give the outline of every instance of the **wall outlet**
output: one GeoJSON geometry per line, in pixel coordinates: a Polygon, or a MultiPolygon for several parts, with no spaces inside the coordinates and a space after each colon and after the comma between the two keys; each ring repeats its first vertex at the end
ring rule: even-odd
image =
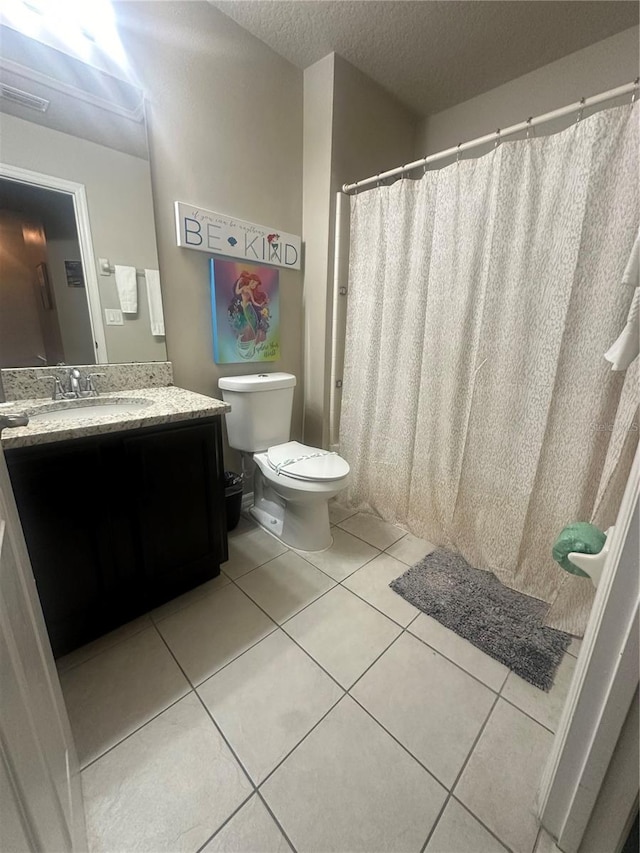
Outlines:
{"type": "Polygon", "coordinates": [[[105,309],[105,321],[106,325],[123,325],[123,315],[121,309],[105,309]]]}

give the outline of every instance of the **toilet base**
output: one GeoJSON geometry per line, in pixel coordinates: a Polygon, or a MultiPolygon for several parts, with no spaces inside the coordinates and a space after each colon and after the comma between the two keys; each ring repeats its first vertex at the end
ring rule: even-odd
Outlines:
{"type": "Polygon", "coordinates": [[[323,500],[310,503],[298,504],[290,501],[286,503],[271,489],[263,483],[261,490],[256,490],[254,506],[250,510],[251,515],[263,529],[271,534],[288,546],[297,550],[312,551],[326,550],[333,544],[328,513],[328,502],[323,500]]]}

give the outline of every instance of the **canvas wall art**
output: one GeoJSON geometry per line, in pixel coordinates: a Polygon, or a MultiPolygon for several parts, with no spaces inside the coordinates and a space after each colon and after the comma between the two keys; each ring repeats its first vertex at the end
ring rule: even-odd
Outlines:
{"type": "Polygon", "coordinates": [[[279,302],[279,273],[277,268],[251,265],[245,263],[225,260],[210,259],[211,293],[213,324],[214,359],[217,364],[276,361],[280,358],[279,302]]]}

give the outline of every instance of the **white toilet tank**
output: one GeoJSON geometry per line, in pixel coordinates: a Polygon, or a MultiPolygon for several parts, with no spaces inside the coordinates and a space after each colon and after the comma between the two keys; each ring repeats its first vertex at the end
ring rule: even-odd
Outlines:
{"type": "Polygon", "coordinates": [[[223,400],[231,405],[231,412],[225,414],[229,444],[232,448],[250,452],[259,452],[288,441],[290,437],[291,419],[294,389],[297,380],[294,375],[282,372],[274,372],[219,378],[218,385],[222,392],[223,400]]]}

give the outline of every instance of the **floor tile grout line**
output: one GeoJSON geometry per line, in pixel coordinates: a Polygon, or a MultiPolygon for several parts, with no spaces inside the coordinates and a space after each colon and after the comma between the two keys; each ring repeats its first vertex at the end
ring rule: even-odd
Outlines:
{"type": "MultiPolygon", "coordinates": [[[[497,690],[484,682],[478,676],[466,669],[435,646],[433,646],[421,637],[409,631],[410,625],[417,620],[414,619],[406,629],[411,636],[418,640],[430,649],[440,655],[459,669],[496,695],[500,696],[500,690],[497,690]]],[[[505,681],[508,676],[508,672],[505,677],[505,681]]],[[[425,612],[421,611],[419,612],[423,613],[425,612]]],[[[490,659],[494,660],[496,659],[492,658],[490,659]]]]}
{"type": "Polygon", "coordinates": [[[536,852],[540,838],[543,827],[541,823],[540,822],[534,843],[533,848],[533,853],[537,853],[536,852]]]}
{"type": "Polygon", "coordinates": [[[359,512],[356,509],[355,511],[341,519],[340,521],[336,522],[331,522],[330,520],[330,526],[336,526],[341,523],[341,522],[346,520],[359,512]]]}
{"type": "MultiPolygon", "coordinates": [[[[347,689],[327,670],[322,665],[319,661],[315,658],[302,646],[298,643],[296,639],[289,634],[283,626],[297,615],[297,613],[278,626],[286,635],[303,653],[309,657],[312,662],[319,666],[321,670],[337,684],[340,689],[344,691],[344,694],[326,713],[314,726],[287,754],[276,767],[273,768],[268,775],[260,784],[261,786],[275,771],[298,747],[303,741],[313,730],[342,699],[345,695],[349,695],[378,725],[404,749],[413,759],[417,761],[424,770],[441,785],[447,790],[443,783],[439,781],[432,772],[418,759],[394,736],[385,728],[383,724],[360,703],[355,697],[351,695],[351,691],[369,671],[391,647],[394,643],[398,641],[403,634],[408,633],[409,626],[417,619],[421,612],[418,612],[408,625],[404,627],[394,622],[395,625],[401,629],[397,636],[385,647],[367,667],[347,689]]],[[[478,679],[473,676],[471,676],[483,686],[491,691],[495,695],[494,703],[499,698],[499,694],[498,694],[478,679]]],[[[335,586],[328,590],[316,599],[307,605],[300,611],[298,613],[310,606],[321,598],[333,589],[335,589],[335,586]]],[[[433,649],[425,643],[424,644],[437,654],[441,654],[437,649],[433,649]]],[[[262,607],[256,603],[256,606],[260,608],[265,614],[271,618],[262,607]]],[[[466,674],[471,675],[456,664],[453,664],[466,674]]],[[[233,660],[239,660],[237,659],[243,655],[240,655],[233,660]]],[[[232,584],[236,581],[232,579],[232,584]]],[[[446,656],[441,656],[448,660],[446,656]]],[[[493,705],[489,712],[490,715],[493,705]]],[[[475,746],[475,740],[472,748],[475,746]]],[[[347,587],[347,591],[351,592],[347,587]]],[[[357,594],[353,593],[358,598],[357,594]]],[[[421,639],[416,637],[415,637],[415,639],[421,639]]],[[[413,633],[411,636],[414,637],[413,633]]],[[[368,604],[368,602],[363,602],[368,604]]],[[[455,662],[449,661],[453,663],[455,662]]]]}
{"type": "Polygon", "coordinates": [[[507,704],[544,729],[553,736],[555,737],[555,731],[550,728],[546,725],[542,723],[534,717],[529,713],[521,708],[513,702],[508,699],[503,695],[499,694],[499,698],[507,704]]]}
{"type": "MultiPolygon", "coordinates": [[[[97,651],[86,658],[76,663],[72,663],[61,670],[56,666],[59,678],[64,674],[94,659],[103,653],[112,649],[129,639],[133,638],[143,631],[153,626],[149,611],[136,619],[140,619],[146,616],[149,620],[149,624],[141,625],[139,630],[136,630],[132,633],[97,651]]],[[[114,629],[116,631],[130,623],[128,622],[114,629]]],[[[102,635],[102,637],[98,637],[92,642],[96,642],[103,637],[108,635],[102,635]]],[[[68,653],[73,654],[73,651],[68,653]]]]}
{"type": "Polygon", "coordinates": [[[341,582],[337,585],[343,586],[344,589],[350,592],[362,601],[367,604],[379,613],[387,618],[403,629],[404,629],[414,621],[419,616],[421,611],[418,611],[410,620],[406,626],[399,622],[387,613],[365,598],[360,594],[341,582]]]}
{"type": "MultiPolygon", "coordinates": [[[[446,788],[440,780],[418,759],[399,740],[393,736],[377,718],[372,714],[353,696],[352,696],[350,691],[354,688],[367,673],[381,658],[402,635],[406,633],[410,633],[408,630],[410,626],[418,617],[421,612],[417,613],[413,620],[408,625],[404,627],[394,622],[401,630],[399,634],[391,641],[358,677],[355,682],[345,689],[343,685],[327,670],[302,646],[290,635],[286,631],[283,626],[301,612],[310,606],[336,587],[340,583],[337,583],[327,591],[311,602],[291,617],[290,617],[281,624],[276,623],[270,615],[258,604],[240,587],[236,583],[235,579],[230,579],[230,583],[234,584],[243,593],[270,619],[273,621],[276,627],[264,637],[263,637],[243,652],[234,658],[210,676],[209,676],[203,681],[198,683],[198,685],[194,685],[194,689],[196,693],[198,688],[211,678],[212,678],[232,663],[236,661],[245,654],[269,636],[270,636],[278,630],[280,630],[314,663],[333,681],[345,693],[329,709],[305,735],[299,742],[294,745],[291,749],[269,773],[260,784],[261,786],[275,771],[298,747],[306,738],[333,709],[340,702],[344,695],[348,695],[379,725],[415,760],[430,774],[439,784],[446,788]]],[[[517,710],[529,717],[535,722],[539,722],[523,711],[511,703],[501,695],[501,692],[497,692],[491,688],[479,679],[441,653],[439,650],[434,648],[420,638],[412,634],[410,635],[416,639],[417,639],[430,649],[443,657],[467,675],[473,678],[484,687],[494,693],[494,701],[488,715],[480,730],[476,739],[455,781],[453,787],[449,790],[448,788],[448,796],[445,802],[445,807],[459,778],[480,736],[499,698],[503,698],[505,702],[512,705],[517,710]]],[[[499,691],[502,690],[508,677],[508,672],[507,674],[499,691]]],[[[368,604],[378,610],[374,606],[369,604],[369,602],[363,602],[368,604]]],[[[202,703],[202,700],[198,693],[198,697],[202,703]]],[[[348,588],[344,588],[351,592],[348,588]]],[[[356,593],[352,593],[358,597],[356,593]]],[[[167,644],[163,637],[163,641],[167,644]]],[[[542,723],[538,723],[541,727],[542,723]]],[[[432,830],[435,828],[435,823],[432,830]]],[[[188,678],[187,680],[192,683],[188,678]]],[[[547,731],[551,731],[548,728],[547,731]]],[[[186,678],[186,673],[184,673],[186,678]]],[[[427,839],[427,844],[429,839],[427,839]]],[[[230,743],[229,746],[231,748],[230,743]]]]}
{"type": "MultiPolygon", "coordinates": [[[[203,708],[213,724],[215,728],[238,764],[246,776],[253,789],[253,794],[258,794],[258,787],[251,776],[235,750],[210,710],[196,689],[195,693],[203,708]]],[[[276,824],[294,852],[297,853],[295,848],[284,829],[273,813],[269,810],[276,824]]]]}
{"type": "MultiPolygon", "coordinates": [[[[339,688],[343,691],[343,695],[329,709],[305,735],[269,773],[260,784],[259,787],[263,785],[267,780],[287,759],[300,745],[319,724],[339,703],[347,695],[361,707],[365,710],[368,715],[379,725],[395,740],[397,740],[368,710],[356,699],[349,693],[353,688],[380,659],[402,635],[406,632],[407,629],[394,623],[398,627],[402,628],[399,633],[376,657],[349,687],[350,688],[345,688],[329,671],[324,668],[321,663],[314,658],[305,648],[298,643],[296,639],[287,633],[283,626],[285,623],[281,624],[283,625],[278,626],[293,643],[314,663],[330,678],[336,683],[339,688]]],[[[423,767],[424,770],[438,782],[441,786],[442,784],[423,764],[411,754],[404,745],[397,741],[402,748],[423,767]]],[[[311,604],[318,600],[316,598],[311,604]]],[[[237,660],[241,655],[234,659],[237,660]]],[[[261,606],[256,604],[259,608],[261,606]]],[[[235,584],[235,581],[231,582],[235,584]]],[[[335,587],[331,588],[335,590],[335,587]]],[[[326,596],[326,593],[322,594],[326,596]]]]}
{"type": "Polygon", "coordinates": [[[451,793],[453,794],[457,785],[458,784],[481,737],[486,727],[496,708],[500,698],[499,695],[496,695],[490,709],[486,716],[470,749],[465,760],[462,765],[454,783],[451,788],[451,793]]]}
{"type": "MultiPolygon", "coordinates": [[[[317,601],[337,586],[336,584],[317,598],[315,599],[283,623],[279,624],[271,617],[263,607],[256,602],[240,587],[236,584],[234,580],[230,582],[255,606],[273,623],[274,628],[246,649],[241,652],[218,669],[194,686],[195,691],[216,675],[253,649],[260,643],[279,630],[310,658],[329,677],[336,683],[341,690],[347,690],[338,682],[336,678],[332,675],[290,635],[284,629],[283,625],[299,613],[317,601]]],[[[163,636],[162,638],[165,643],[171,652],[171,650],[163,636]]],[[[158,626],[155,626],[158,631],[160,632],[158,626]]],[[[189,678],[189,683],[192,683],[189,678]]]]}
{"type": "MultiPolygon", "coordinates": [[[[251,798],[254,794],[257,794],[281,831],[283,836],[294,852],[296,850],[284,829],[273,813],[259,790],[260,786],[266,782],[276,771],[292,754],[311,733],[314,729],[318,727],[323,720],[327,717],[344,698],[348,694],[358,706],[364,710],[371,719],[376,723],[412,758],[440,785],[447,790],[446,786],[418,759],[413,755],[409,749],[390,732],[386,728],[386,727],[353,696],[351,695],[350,691],[378,661],[404,633],[408,633],[408,629],[419,616],[421,612],[417,612],[410,622],[405,626],[400,625],[393,620],[388,615],[381,611],[372,604],[364,599],[352,590],[345,587],[348,591],[360,598],[365,604],[369,604],[372,608],[393,621],[397,626],[401,628],[400,632],[363,672],[347,691],[329,672],[328,672],[306,650],[296,642],[296,640],[286,633],[281,625],[276,622],[266,611],[254,602],[248,594],[240,587],[236,583],[236,579],[232,578],[229,578],[229,582],[235,585],[268,617],[274,624],[273,630],[263,637],[258,640],[247,649],[239,655],[238,655],[222,667],[198,685],[194,685],[188,677],[178,662],[164,637],[161,633],[151,614],[148,614],[149,618],[149,624],[141,626],[140,630],[129,636],[134,636],[147,628],[154,627],[160,636],[164,644],[167,648],[172,657],[183,674],[188,684],[192,685],[192,689],[190,690],[170,705],[165,708],[149,720],[128,735],[100,756],[99,756],[87,765],[83,770],[89,767],[129,737],[137,732],[147,724],[170,708],[175,704],[188,696],[190,692],[195,692],[198,699],[207,714],[210,718],[216,729],[232,753],[234,757],[244,772],[254,790],[253,791],[216,830],[213,834],[198,850],[202,850],[222,829],[232,818],[251,798]],[[258,785],[255,784],[248,772],[240,760],[235,751],[218,725],[213,716],[198,693],[197,688],[203,684],[208,680],[227,666],[237,660],[252,648],[253,648],[260,642],[275,633],[278,629],[282,630],[285,635],[291,639],[315,664],[337,684],[341,691],[343,691],[340,697],[325,713],[304,736],[301,740],[293,746],[281,760],[258,785]]],[[[458,782],[461,775],[480,737],[497,702],[497,698],[504,698],[498,692],[491,709],[466,759],[454,783],[445,800],[445,803],[442,808],[425,844],[426,845],[439,821],[445,807],[453,795],[453,790],[458,782]]],[[[315,599],[303,608],[304,609],[312,604],[325,594],[335,588],[336,585],[342,585],[342,582],[336,581],[332,587],[316,599],[315,599]]],[[[485,827],[490,834],[498,840],[500,844],[504,844],[492,831],[485,827]]],[[[450,661],[468,675],[472,675],[469,673],[453,661],[450,661]]],[[[454,797],[458,803],[468,811],[470,810],[460,801],[454,797]]],[[[513,707],[525,714],[526,716],[530,716],[514,705],[513,707]]],[[[533,718],[530,718],[535,722],[536,722],[544,728],[547,728],[533,718]]],[[[500,690],[501,691],[506,683],[508,673],[500,690]]],[[[366,565],[366,563],[354,571],[354,573],[358,571],[366,565]]],[[[124,641],[130,637],[125,637],[114,646],[124,641]]],[[[439,650],[433,649],[437,654],[442,654],[439,650]]],[[[488,686],[482,682],[479,683],[491,690],[488,686]]],[[[410,635],[416,639],[422,639],[412,634],[410,635]]],[[[284,621],[287,622],[294,618],[293,616],[284,621]]],[[[430,648],[433,648],[428,644],[421,640],[426,645],[430,648]]],[[[510,700],[505,699],[508,704],[514,704],[508,701],[510,700]]],[[[480,820],[479,822],[484,828],[484,824],[480,820]]],[[[347,580],[350,575],[343,579],[343,580],[347,580]]],[[[213,589],[212,593],[219,591],[213,589]]],[[[94,657],[103,652],[98,652],[94,657]]],[[[211,594],[205,592],[205,596],[211,594]]],[[[474,815],[473,817],[478,820],[478,818],[474,815]]],[[[442,655],[446,660],[446,655],[442,655]]],[[[376,559],[377,555],[371,560],[376,559]]],[[[335,577],[331,579],[335,581],[335,577]]],[[[108,647],[113,649],[113,646],[108,647]]],[[[269,560],[265,562],[272,562],[269,560]]],[[[107,651],[108,649],[102,650],[107,651]]]]}
{"type": "Polygon", "coordinates": [[[142,723],[103,752],[85,765],[80,767],[80,773],[82,773],[97,762],[104,758],[107,755],[160,716],[168,710],[176,705],[195,691],[190,682],[188,682],[189,689],[181,696],[159,711],[143,723],[142,723]]]}
{"type": "MultiPolygon", "coordinates": [[[[209,680],[253,649],[264,640],[276,633],[280,626],[272,620],[274,627],[263,636],[258,639],[248,647],[210,674],[206,676],[203,680],[198,682],[194,687],[196,690],[203,685],[209,680]]],[[[261,611],[266,615],[265,611],[261,611]]]]}
{"type": "MultiPolygon", "coordinates": [[[[309,559],[303,556],[303,554],[293,549],[292,550],[308,563],[316,568],[324,574],[333,579],[336,583],[340,584],[345,580],[370,563],[385,552],[377,548],[377,547],[365,542],[365,543],[377,551],[375,555],[367,560],[339,581],[323,569],[319,567],[309,559]]],[[[342,531],[345,532],[349,531],[342,531]]]]}
{"type": "Polygon", "coordinates": [[[499,699],[499,694],[496,694],[492,705],[474,740],[472,745],[450,789],[448,789],[448,793],[441,810],[428,835],[421,849],[420,853],[424,853],[439,822],[445,810],[448,803],[453,796],[454,791],[461,778],[478,743],[494,710],[499,699]]]}
{"type": "Polygon", "coordinates": [[[257,566],[237,576],[237,578],[230,578],[231,582],[236,582],[236,581],[246,577],[278,559],[279,559],[289,553],[296,553],[294,549],[286,547],[288,548],[276,556],[270,558],[264,562],[257,566]]]}
{"type": "Polygon", "coordinates": [[[400,632],[376,657],[356,679],[346,690],[349,695],[351,690],[360,682],[369,671],[382,657],[406,632],[406,628],[402,628],[400,632]]]}
{"type": "Polygon", "coordinates": [[[239,812],[256,794],[256,790],[253,790],[232,812],[212,834],[197,848],[196,853],[201,853],[204,849],[213,839],[239,812]]]}
{"type": "MultiPolygon", "coordinates": [[[[280,623],[275,623],[281,628],[305,610],[325,596],[339,585],[336,581],[335,584],[323,592],[311,601],[306,604],[300,609],[280,623]]],[[[241,587],[237,586],[252,602],[256,606],[271,619],[275,622],[272,616],[270,616],[266,610],[245,591],[241,587]]]]}
{"type": "Polygon", "coordinates": [[[155,611],[167,605],[177,599],[171,599],[163,604],[147,612],[147,615],[155,625],[161,622],[180,612],[200,600],[216,593],[231,583],[231,579],[220,569],[219,574],[197,586],[181,594],[184,595],[192,595],[191,600],[178,607],[165,615],[158,617],[154,616],[155,611]],[[196,592],[207,583],[211,583],[222,576],[227,579],[227,583],[210,590],[203,590],[199,593],[196,592]]]}
{"type": "Polygon", "coordinates": [[[452,793],[449,799],[454,801],[462,808],[476,821],[503,847],[509,853],[513,853],[512,848],[508,845],[476,815],[472,812],[470,808],[463,803],[460,799],[453,794],[452,793]]]}
{"type": "MultiPolygon", "coordinates": [[[[427,768],[425,764],[412,753],[407,746],[406,746],[388,730],[384,724],[380,721],[351,693],[353,689],[364,677],[367,673],[396,642],[406,633],[408,633],[407,626],[398,635],[387,647],[356,680],[347,690],[347,694],[379,725],[386,731],[389,736],[396,740],[403,749],[415,760],[449,793],[453,790],[453,788],[449,789],[443,782],[436,777],[434,773],[427,768]]],[[[493,703],[481,728],[482,729],[486,723],[486,720],[491,713],[499,696],[496,694],[493,703]]],[[[476,737],[470,750],[472,751],[477,741],[476,737]]],[[[454,787],[459,777],[459,773],[454,782],[454,787]]],[[[468,755],[463,765],[463,768],[468,759],[468,755]]],[[[437,650],[433,650],[438,654],[437,650]]]]}
{"type": "Polygon", "coordinates": [[[265,808],[281,831],[283,836],[289,845],[293,853],[297,853],[297,850],[288,834],[284,830],[282,823],[278,819],[267,801],[261,791],[257,787],[256,791],[256,795],[260,800],[265,808]]]}
{"type": "MultiPolygon", "coordinates": [[[[365,539],[357,534],[346,528],[342,527],[342,522],[335,525],[345,532],[364,542],[372,547],[378,548],[377,549],[382,552],[386,552],[386,548],[390,547],[394,544],[402,539],[407,535],[409,531],[404,531],[402,535],[392,542],[385,548],[381,548],[373,543],[365,539]]],[[[379,520],[384,521],[383,518],[379,520]]]]}
{"type": "Polygon", "coordinates": [[[187,680],[192,686],[193,691],[203,709],[230,750],[244,773],[255,792],[256,787],[250,775],[240,760],[222,732],[216,722],[208,708],[199,694],[196,687],[188,676],[186,672],[181,665],[165,638],[161,635],[159,630],[156,627],[161,638],[167,649],[187,680]]]}
{"type": "Polygon", "coordinates": [[[446,791],[448,796],[450,792],[449,789],[424,763],[424,762],[416,757],[405,744],[404,744],[382,723],[360,701],[349,693],[347,693],[348,697],[353,701],[397,744],[401,747],[403,751],[421,767],[438,785],[446,791]]]}
{"type": "Polygon", "coordinates": [[[341,686],[342,694],[325,712],[293,747],[289,750],[257,785],[259,791],[276,772],[291,756],[311,734],[326,718],[348,694],[341,686]]]}
{"type": "MultiPolygon", "coordinates": [[[[332,581],[332,586],[320,593],[318,597],[309,602],[298,611],[290,616],[287,617],[285,621],[288,621],[296,616],[302,611],[336,587],[341,583],[313,564],[306,560],[305,561],[306,563],[332,581]]],[[[263,609],[263,612],[267,613],[250,595],[247,591],[236,582],[238,581],[261,568],[262,568],[282,556],[287,552],[285,552],[278,556],[245,574],[240,576],[236,579],[231,580],[236,586],[250,598],[252,602],[263,609]]],[[[289,552],[299,556],[295,550],[296,549],[289,549],[289,552]]],[[[272,615],[266,614],[274,621],[276,621],[272,615]]],[[[276,623],[279,625],[282,623],[276,623]]]]}
{"type": "MultiPolygon", "coordinates": [[[[333,589],[336,587],[334,586],[321,595],[316,599],[307,605],[283,623],[279,625],[276,622],[276,629],[280,630],[302,651],[329,677],[339,686],[341,690],[346,691],[346,688],[338,682],[338,680],[330,673],[293,637],[285,630],[284,625],[288,623],[292,619],[308,607],[315,603],[333,589]]],[[[269,615],[262,607],[251,599],[250,599],[261,611],[271,619],[269,615]]],[[[241,655],[239,655],[233,660],[237,660],[241,655]]],[[[272,630],[268,636],[274,633],[272,630]]],[[[218,670],[215,674],[222,670],[218,670]]],[[[261,643],[261,640],[257,641],[261,643]]],[[[245,650],[249,652],[249,649],[245,650]]],[[[258,644],[256,643],[254,646],[258,644]]],[[[241,589],[240,587],[237,588],[241,589]]],[[[244,592],[243,590],[240,591],[244,592]]],[[[246,593],[243,594],[247,595],[246,593]]],[[[241,653],[244,654],[245,652],[241,653]]],[[[227,666],[228,664],[224,665],[227,666]]]]}
{"type": "MultiPolygon", "coordinates": [[[[167,710],[187,696],[192,692],[195,692],[199,701],[212,721],[216,729],[242,768],[250,783],[254,789],[254,792],[259,794],[261,799],[264,803],[270,813],[281,830],[285,838],[292,848],[295,849],[287,835],[273,814],[259,791],[259,787],[267,781],[271,776],[291,755],[311,733],[342,700],[345,695],[349,695],[357,705],[363,709],[372,720],[376,723],[411,757],[440,785],[446,789],[446,786],[418,759],[411,752],[407,747],[386,729],[386,727],[353,696],[352,696],[350,692],[366,674],[404,633],[409,633],[408,629],[418,617],[420,615],[420,611],[416,613],[409,623],[405,626],[402,626],[370,602],[363,598],[355,592],[347,587],[343,587],[362,601],[367,604],[394,623],[397,627],[401,628],[400,632],[371,663],[360,675],[352,685],[346,690],[320,663],[305,649],[292,637],[284,630],[283,625],[287,622],[294,618],[297,613],[287,619],[282,624],[278,624],[262,607],[255,602],[251,598],[236,582],[237,579],[227,576],[229,583],[233,584],[262,611],[274,624],[274,628],[267,634],[258,640],[243,652],[235,657],[230,661],[202,682],[197,685],[193,684],[180,665],[164,637],[161,633],[151,613],[145,614],[148,618],[148,624],[141,625],[139,630],[108,647],[107,649],[102,650],[92,657],[73,666],[68,668],[70,670],[94,658],[117,645],[151,627],[154,627],[160,636],[162,641],[167,648],[172,657],[183,674],[188,684],[192,685],[192,689],[187,691],[184,695],[180,697],[157,714],[144,723],[116,744],[115,744],[95,759],[88,763],[82,770],[86,769],[99,760],[105,755],[142,728],[165,711],[167,710]],[[301,740],[296,743],[282,759],[258,785],[254,783],[244,766],[236,754],[233,748],[216,722],[211,713],[204,703],[202,699],[197,692],[197,688],[203,684],[227,666],[237,660],[252,648],[277,631],[278,629],[282,630],[285,635],[300,648],[302,652],[310,658],[312,662],[319,666],[322,671],[335,682],[342,692],[340,697],[325,713],[304,736],[301,740]]],[[[510,702],[505,697],[501,696],[501,692],[507,682],[508,672],[499,691],[499,692],[495,699],[490,711],[466,759],[445,801],[445,805],[441,811],[441,814],[450,798],[453,796],[453,790],[458,782],[461,775],[476,745],[478,740],[482,733],[492,712],[495,707],[498,698],[504,698],[506,702],[526,716],[529,716],[532,721],[537,723],[546,729],[547,727],[510,702]]],[[[387,553],[384,551],[381,551],[361,566],[354,570],[351,574],[347,576],[341,581],[336,581],[336,579],[329,575],[317,566],[307,561],[311,565],[329,577],[334,583],[332,587],[331,587],[303,608],[298,613],[310,606],[326,594],[339,585],[343,585],[343,582],[369,563],[376,559],[382,553],[387,553]]],[[[252,793],[238,807],[216,830],[214,834],[205,843],[204,847],[222,828],[242,807],[253,795],[252,793]]],[[[488,689],[495,693],[495,691],[493,690],[470,673],[469,673],[453,661],[449,661],[468,675],[472,677],[488,689]]],[[[213,590],[205,593],[197,598],[196,600],[217,592],[220,590],[213,590]]],[[[411,636],[423,642],[428,648],[432,648],[431,646],[420,638],[412,634],[411,636]]],[[[282,553],[260,565],[263,566],[282,555],[282,553]]],[[[432,650],[448,660],[447,656],[442,654],[437,648],[432,650]]],[[[238,579],[260,567],[258,566],[243,575],[238,576],[238,579]]],[[[430,834],[429,839],[440,818],[440,814],[430,834]]],[[[286,549],[283,554],[290,550],[296,553],[295,549],[286,549]]],[[[455,798],[464,808],[466,808],[462,802],[455,798]]],[[[493,835],[493,833],[486,827],[485,828],[493,835]]],[[[498,839],[502,845],[504,843],[499,839],[498,839]]],[[[185,607],[189,606],[190,603],[185,605],[185,607]]],[[[483,826],[482,821],[479,821],[483,826]]],[[[179,612],[177,609],[175,613],[179,612]]],[[[475,815],[472,816],[477,819],[475,815]]],[[[425,846],[429,840],[428,838],[425,846]]],[[[180,608],[181,610],[185,608],[180,608]]]]}

